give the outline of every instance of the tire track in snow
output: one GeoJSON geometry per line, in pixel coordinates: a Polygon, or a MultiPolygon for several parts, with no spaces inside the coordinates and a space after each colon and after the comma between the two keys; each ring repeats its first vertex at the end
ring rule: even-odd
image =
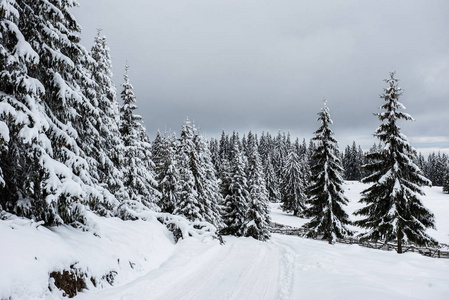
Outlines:
{"type": "Polygon", "coordinates": [[[282,249],[282,255],[279,276],[279,289],[278,300],[285,300],[290,299],[292,283],[293,283],[293,276],[295,260],[296,253],[293,248],[278,241],[276,242],[282,249]]]}
{"type": "Polygon", "coordinates": [[[262,242],[244,238],[227,237],[227,244],[223,246],[218,245],[202,245],[196,242],[188,241],[181,245],[171,258],[158,269],[147,274],[122,287],[118,287],[92,293],[86,293],[84,299],[106,299],[135,300],[142,299],[149,300],[153,299],[176,300],[233,300],[255,300],[288,299],[292,278],[291,254],[292,250],[274,241],[262,242]]]}
{"type": "Polygon", "coordinates": [[[192,277],[187,280],[177,281],[178,291],[164,295],[164,299],[193,299],[197,300],[220,299],[226,300],[231,299],[276,299],[277,286],[278,282],[279,263],[277,259],[279,250],[277,246],[272,243],[262,243],[240,239],[233,239],[229,246],[223,246],[222,250],[218,252],[213,264],[208,264],[198,269],[192,277]]]}

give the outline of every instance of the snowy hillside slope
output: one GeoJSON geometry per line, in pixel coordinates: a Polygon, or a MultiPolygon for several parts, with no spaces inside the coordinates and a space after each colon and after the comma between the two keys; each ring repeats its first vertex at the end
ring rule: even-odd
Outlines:
{"type": "MultiPolygon", "coordinates": [[[[95,235],[64,226],[48,229],[31,222],[18,218],[0,221],[0,237],[2,241],[0,260],[0,299],[63,299],[60,292],[48,290],[48,275],[53,270],[61,270],[73,264],[78,268],[101,283],[96,287],[88,281],[87,289],[73,299],[196,299],[358,299],[449,299],[449,260],[425,257],[414,253],[401,254],[364,248],[356,245],[330,244],[326,242],[276,234],[266,243],[249,238],[224,237],[225,245],[221,245],[215,240],[190,238],[175,244],[169,232],[158,221],[122,221],[114,218],[106,219],[91,215],[92,222],[96,223],[95,235]],[[100,278],[112,271],[117,272],[112,286],[100,278]]],[[[436,216],[437,231],[428,232],[445,244],[449,241],[449,195],[442,193],[439,187],[425,189],[427,195],[423,199],[424,203],[436,216]]],[[[358,208],[358,194],[365,186],[356,182],[345,182],[345,189],[351,204],[346,208],[348,213],[358,208]]],[[[281,212],[273,205],[272,215],[273,221],[293,226],[300,226],[305,220],[281,212]]]]}
{"type": "Polygon", "coordinates": [[[86,232],[67,226],[53,227],[49,229],[28,220],[15,217],[0,221],[0,237],[1,241],[0,258],[0,299],[62,299],[61,294],[54,290],[52,294],[49,290],[49,274],[54,271],[68,270],[72,267],[87,275],[87,288],[91,289],[95,288],[92,280],[98,283],[98,287],[110,286],[107,281],[113,280],[114,285],[122,285],[151,270],[156,268],[169,257],[176,247],[170,232],[163,225],[156,221],[123,221],[117,218],[102,218],[90,213],[89,217],[91,222],[95,224],[95,230],[86,232]],[[108,274],[110,279],[105,279],[108,274]]]}

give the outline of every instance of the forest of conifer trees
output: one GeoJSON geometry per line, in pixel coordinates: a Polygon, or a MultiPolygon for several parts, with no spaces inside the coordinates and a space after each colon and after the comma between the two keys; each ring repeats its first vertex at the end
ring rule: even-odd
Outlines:
{"type": "Polygon", "coordinates": [[[312,219],[305,227],[311,236],[321,236],[332,244],[337,238],[352,234],[345,226],[350,223],[342,207],[347,201],[342,191],[343,180],[356,180],[374,184],[363,195],[363,201],[369,206],[389,198],[392,202],[374,216],[371,209],[361,209],[358,213],[367,217],[357,225],[377,230],[366,239],[403,239],[406,235],[409,241],[424,244],[432,242],[417,224],[398,225],[395,221],[403,212],[391,213],[390,207],[411,199],[417,209],[403,213],[429,220],[419,226],[433,227],[431,213],[420,205],[415,194],[422,194],[420,186],[430,184],[444,186],[444,191],[449,192],[449,157],[445,154],[433,153],[426,159],[411,147],[396,125],[396,119],[410,120],[409,116],[399,111],[404,108],[397,100],[401,94],[393,73],[386,81],[388,85],[383,96],[385,112],[378,115],[382,124],[375,133],[380,142],[365,152],[355,142],[340,152],[329,126],[333,124],[326,104],[319,114],[320,127],[311,141],[292,139],[289,133],[279,132],[273,135],[265,131],[258,136],[254,133],[223,132],[220,138],[206,139],[189,119],[184,122],[178,137],[174,132],[158,132],[151,142],[141,117],[136,114],[138,99],[133,90],[127,65],[119,92],[113,83],[112,62],[106,38],[99,29],[90,51],[80,44],[80,26],[70,12],[73,1],[36,2],[29,0],[0,0],[0,210],[42,222],[48,226],[64,224],[83,227],[87,210],[106,217],[114,216],[132,220],[139,218],[138,212],[148,210],[183,216],[191,222],[209,222],[222,234],[251,237],[264,241],[270,238],[269,202],[281,202],[284,210],[298,216],[308,216],[312,219]],[[379,230],[379,219],[386,221],[379,230]],[[385,117],[393,111],[396,117],[385,117]]]}

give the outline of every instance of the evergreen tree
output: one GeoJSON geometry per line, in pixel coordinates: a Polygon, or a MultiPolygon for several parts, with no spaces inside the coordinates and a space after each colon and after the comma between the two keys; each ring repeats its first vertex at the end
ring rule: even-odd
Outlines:
{"type": "Polygon", "coordinates": [[[427,175],[427,166],[426,161],[424,157],[421,152],[419,152],[415,162],[416,164],[424,174],[426,177],[430,179],[427,175]]]}
{"type": "Polygon", "coordinates": [[[194,140],[195,148],[198,155],[199,161],[197,166],[202,168],[202,172],[194,173],[195,176],[199,199],[197,200],[201,203],[204,203],[205,211],[205,220],[214,225],[218,230],[224,226],[221,217],[221,208],[220,206],[223,201],[215,169],[212,160],[211,154],[207,145],[206,139],[197,131],[194,140]]]}
{"type": "Polygon", "coordinates": [[[267,187],[269,201],[275,203],[279,202],[281,198],[280,187],[279,180],[276,174],[275,169],[272,162],[271,154],[268,154],[268,155],[265,166],[264,167],[264,171],[266,183],[266,189],[267,187]]]}
{"type": "Polygon", "coordinates": [[[229,159],[231,150],[230,147],[229,136],[223,131],[222,130],[221,140],[220,138],[219,147],[219,158],[220,162],[224,160],[225,159],[229,159]]]}
{"type": "Polygon", "coordinates": [[[447,171],[447,167],[449,162],[448,156],[444,153],[438,152],[437,156],[434,154],[430,160],[429,167],[432,176],[433,177],[429,178],[432,182],[433,185],[438,186],[442,186],[444,181],[445,176],[447,171]]]}
{"type": "Polygon", "coordinates": [[[448,193],[449,193],[449,168],[448,166],[446,173],[443,184],[443,192],[448,193]]]}
{"type": "MultiPolygon", "coordinates": [[[[90,87],[94,85],[86,68],[89,57],[88,53],[79,43],[80,26],[68,11],[76,3],[72,2],[48,1],[44,2],[27,0],[13,1],[1,1],[2,40],[1,57],[2,87],[5,93],[2,97],[13,109],[8,108],[8,112],[1,115],[14,118],[20,115],[21,121],[10,127],[8,140],[15,146],[5,148],[9,152],[1,154],[13,159],[10,163],[18,164],[12,169],[7,166],[8,171],[14,170],[16,180],[22,181],[21,176],[26,176],[22,182],[7,181],[5,187],[10,195],[4,206],[16,214],[44,221],[47,225],[67,223],[79,224],[82,220],[83,204],[100,203],[110,208],[117,204],[113,197],[106,198],[107,191],[98,185],[93,175],[95,164],[85,152],[94,144],[86,142],[97,135],[93,123],[99,113],[91,103],[95,99],[86,97],[93,95],[90,87]],[[19,170],[24,167],[28,170],[19,170]]],[[[2,157],[2,163],[7,161],[2,157]]]]}
{"type": "Polygon", "coordinates": [[[300,146],[298,154],[300,158],[301,158],[305,157],[307,160],[307,155],[308,151],[306,143],[306,141],[307,140],[303,139],[301,146],[300,146]]]}
{"type": "Polygon", "coordinates": [[[347,180],[360,180],[361,178],[362,157],[361,157],[356,144],[354,140],[352,146],[353,147],[346,146],[343,158],[344,178],[347,180]]]}
{"type": "MultiPolygon", "coordinates": [[[[195,178],[191,169],[191,155],[194,151],[193,136],[190,128],[183,128],[179,142],[177,151],[178,153],[177,157],[179,172],[179,185],[180,193],[179,200],[175,205],[173,213],[177,215],[182,215],[191,221],[204,221],[204,210],[197,201],[198,194],[195,188],[195,178]]],[[[187,123],[182,126],[185,127],[187,123]]]]}
{"type": "Polygon", "coordinates": [[[279,182],[282,182],[282,171],[284,166],[283,166],[285,159],[287,155],[287,150],[289,146],[286,144],[290,142],[288,141],[287,143],[287,139],[284,132],[282,135],[280,131],[279,131],[274,142],[272,150],[272,160],[274,169],[276,173],[277,178],[279,178],[279,182]]]}
{"type": "Polygon", "coordinates": [[[28,75],[28,70],[39,62],[39,57],[26,40],[18,25],[22,16],[19,12],[23,9],[13,0],[2,0],[0,4],[0,117],[0,206],[9,211],[30,216],[32,212],[30,206],[40,197],[39,192],[41,185],[38,179],[39,175],[44,175],[44,166],[34,163],[37,158],[47,151],[41,145],[43,139],[48,139],[44,134],[47,126],[44,113],[39,105],[39,97],[45,90],[39,80],[28,75]],[[23,208],[20,207],[19,200],[33,197],[23,208]]]}
{"type": "Polygon", "coordinates": [[[234,143],[232,157],[229,167],[224,176],[224,180],[222,182],[222,190],[224,198],[223,220],[225,225],[221,232],[223,234],[228,234],[238,236],[244,236],[247,231],[247,223],[248,203],[249,195],[246,175],[244,170],[245,166],[243,158],[238,146],[238,143],[234,143]]]}
{"type": "Polygon", "coordinates": [[[325,239],[334,244],[337,238],[342,238],[353,233],[345,226],[350,224],[349,217],[343,209],[341,205],[347,205],[348,201],[343,192],[343,181],[341,174],[343,171],[340,160],[336,155],[337,151],[337,142],[332,131],[329,127],[332,122],[326,102],[324,102],[324,106],[318,114],[318,119],[321,123],[321,127],[316,131],[313,140],[317,141],[318,145],[312,157],[314,164],[312,168],[311,183],[307,190],[308,194],[308,198],[306,202],[308,206],[304,213],[305,216],[313,219],[303,226],[307,231],[307,236],[312,237],[316,237],[322,235],[322,239],[325,239]]]}
{"type": "Polygon", "coordinates": [[[294,149],[291,149],[288,154],[284,167],[281,186],[281,200],[282,204],[281,208],[287,212],[293,212],[294,216],[299,216],[302,211],[307,207],[305,207],[306,193],[305,195],[307,183],[304,180],[304,176],[301,169],[300,159],[294,149]]]}
{"type": "Polygon", "coordinates": [[[123,178],[124,174],[121,170],[123,166],[121,155],[124,151],[124,145],[119,130],[120,119],[119,106],[116,89],[113,81],[112,64],[109,47],[105,36],[101,36],[101,29],[98,29],[98,33],[94,40],[94,44],[91,50],[90,54],[95,63],[90,64],[91,72],[96,84],[95,89],[96,103],[100,113],[98,120],[95,125],[96,130],[100,133],[95,141],[98,151],[92,154],[96,157],[98,173],[98,181],[107,187],[109,191],[121,200],[118,192],[123,189],[123,178]]]}
{"type": "Polygon", "coordinates": [[[148,140],[145,128],[141,123],[142,117],[133,112],[137,109],[136,102],[136,98],[134,94],[133,87],[129,81],[128,72],[129,67],[126,65],[122,94],[123,105],[120,109],[120,131],[124,145],[124,190],[121,191],[122,198],[127,199],[122,204],[119,214],[122,218],[135,218],[132,213],[127,212],[128,207],[137,209],[140,203],[149,209],[158,210],[157,203],[161,194],[157,191],[157,183],[155,179],[154,168],[154,164],[151,159],[151,146],[148,140]]]}
{"type": "Polygon", "coordinates": [[[219,229],[222,225],[219,208],[219,204],[222,200],[219,192],[219,188],[211,158],[205,139],[200,136],[194,125],[188,119],[183,125],[179,142],[178,153],[179,153],[180,177],[181,194],[180,201],[176,204],[174,213],[183,215],[192,221],[205,221],[211,223],[219,229]]]}
{"type": "Polygon", "coordinates": [[[402,89],[397,85],[398,80],[394,77],[395,73],[391,72],[389,79],[385,80],[388,85],[381,97],[386,102],[380,107],[384,111],[377,114],[381,124],[376,131],[375,135],[384,146],[379,150],[368,155],[370,162],[365,167],[371,173],[361,181],[373,184],[363,192],[360,202],[367,205],[354,213],[367,217],[355,223],[360,226],[369,230],[360,237],[365,239],[388,242],[396,239],[398,247],[397,252],[402,254],[402,244],[411,242],[420,245],[427,245],[436,242],[425,232],[427,228],[434,228],[434,215],[424,207],[419,197],[424,194],[421,187],[430,184],[429,180],[424,177],[419,169],[413,162],[417,152],[410,145],[405,135],[401,131],[397,124],[398,120],[412,120],[411,116],[401,111],[405,107],[399,102],[399,98],[402,94],[402,89]]]}
{"type": "Polygon", "coordinates": [[[317,163],[313,160],[313,156],[315,152],[316,146],[313,139],[310,139],[309,144],[309,146],[307,148],[307,159],[309,163],[310,168],[311,168],[317,163]]]}
{"type": "Polygon", "coordinates": [[[209,143],[209,150],[211,154],[211,156],[212,162],[217,173],[220,169],[220,161],[221,163],[219,148],[219,144],[217,139],[211,139],[209,143]]]}
{"type": "Polygon", "coordinates": [[[158,130],[152,149],[152,156],[155,166],[156,180],[158,184],[158,189],[161,194],[159,202],[157,203],[162,212],[173,213],[176,205],[180,200],[180,176],[176,156],[177,142],[174,135],[168,136],[166,133],[163,137],[158,130]]]}
{"type": "Polygon", "coordinates": [[[270,234],[269,230],[270,222],[268,199],[268,193],[265,185],[265,181],[261,162],[257,147],[256,137],[250,132],[249,132],[246,145],[247,145],[248,165],[247,171],[248,175],[248,179],[249,199],[247,217],[249,221],[245,235],[250,236],[256,239],[264,241],[270,238],[270,234]]]}

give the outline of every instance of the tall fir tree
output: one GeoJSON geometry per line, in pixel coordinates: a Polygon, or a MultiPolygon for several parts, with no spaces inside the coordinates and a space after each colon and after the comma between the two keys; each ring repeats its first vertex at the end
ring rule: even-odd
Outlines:
{"type": "Polygon", "coordinates": [[[221,220],[219,205],[221,201],[221,196],[212,161],[205,139],[200,135],[195,126],[187,119],[183,125],[179,141],[179,146],[177,151],[179,155],[178,158],[180,169],[180,175],[181,197],[179,201],[175,206],[175,214],[183,215],[191,221],[209,222],[219,229],[223,226],[221,220]]]}
{"type": "MultiPolygon", "coordinates": [[[[85,153],[93,147],[91,142],[97,134],[94,123],[99,114],[92,104],[95,100],[92,87],[96,84],[90,78],[87,66],[90,59],[86,49],[79,44],[80,27],[68,10],[76,4],[74,2],[22,0],[18,1],[2,1],[2,23],[7,26],[1,29],[14,33],[14,38],[10,35],[3,41],[8,43],[13,55],[2,73],[2,80],[6,74],[10,80],[4,82],[18,80],[16,84],[7,88],[6,95],[12,95],[18,102],[23,104],[19,110],[26,113],[31,112],[27,127],[14,128],[9,140],[18,138],[15,143],[16,150],[8,148],[18,154],[16,162],[22,163],[32,158],[25,172],[15,171],[28,177],[21,183],[14,183],[16,191],[7,206],[17,214],[43,221],[50,225],[55,224],[83,222],[83,206],[92,203],[101,203],[108,207],[112,207],[117,204],[113,197],[106,198],[107,190],[98,185],[94,175],[95,162],[85,153]],[[23,129],[28,132],[24,140],[23,130],[19,136],[14,135],[23,129]],[[26,144],[30,145],[32,140],[31,152],[26,144]]],[[[7,51],[2,51],[2,57],[9,55],[7,51]]]]}
{"type": "Polygon", "coordinates": [[[198,194],[195,188],[195,178],[191,169],[190,156],[194,150],[193,139],[193,135],[190,135],[190,129],[182,130],[177,151],[177,157],[179,172],[179,183],[180,195],[177,203],[175,204],[173,213],[177,215],[181,215],[192,221],[205,221],[204,216],[204,211],[197,201],[198,194]]]}
{"type": "Polygon", "coordinates": [[[232,158],[226,171],[222,183],[222,191],[224,199],[223,218],[225,226],[221,231],[222,234],[226,234],[238,236],[244,236],[247,231],[247,227],[248,222],[247,219],[249,195],[248,186],[245,170],[245,164],[237,142],[233,143],[232,158]]]}
{"type": "Polygon", "coordinates": [[[351,148],[349,145],[345,148],[343,158],[344,178],[347,180],[360,180],[361,178],[362,157],[361,157],[356,144],[354,140],[351,148]]]}
{"type": "Polygon", "coordinates": [[[443,192],[448,193],[449,193],[449,166],[448,166],[445,177],[444,176],[443,188],[443,192]]]}
{"type": "Polygon", "coordinates": [[[178,165],[176,158],[177,141],[175,135],[169,135],[166,133],[162,136],[158,130],[152,149],[152,156],[155,166],[156,180],[158,184],[158,189],[161,194],[158,204],[162,212],[173,213],[176,205],[180,199],[180,188],[179,183],[180,177],[178,165]]]}
{"type": "Polygon", "coordinates": [[[248,161],[247,171],[248,179],[249,199],[247,216],[249,224],[248,223],[245,235],[250,236],[256,239],[264,241],[270,238],[270,234],[269,230],[270,222],[268,199],[268,193],[265,184],[265,180],[263,174],[263,170],[258,150],[256,138],[250,131],[247,138],[246,149],[248,161]]]}
{"type": "Polygon", "coordinates": [[[282,176],[281,191],[281,209],[287,212],[293,212],[294,216],[299,216],[302,211],[305,210],[306,192],[307,182],[303,180],[305,179],[301,165],[300,159],[297,154],[296,149],[291,148],[288,153],[286,160],[284,164],[284,168],[282,176]]]}
{"type": "Polygon", "coordinates": [[[268,154],[264,168],[265,179],[266,181],[266,186],[268,193],[268,197],[270,202],[276,203],[280,201],[281,197],[280,187],[278,175],[277,177],[271,156],[271,154],[268,154]]]}
{"type": "Polygon", "coordinates": [[[108,48],[106,37],[101,35],[101,29],[98,29],[90,54],[94,61],[90,66],[90,70],[94,80],[96,82],[95,93],[100,114],[95,126],[99,133],[99,137],[95,142],[99,149],[93,154],[96,156],[98,173],[98,180],[114,195],[121,200],[125,200],[120,198],[119,191],[123,189],[123,173],[121,169],[124,164],[121,155],[124,151],[124,145],[119,131],[120,121],[119,104],[117,100],[117,92],[113,82],[112,63],[109,47],[108,48]]]}
{"type": "Polygon", "coordinates": [[[121,218],[136,218],[133,214],[133,210],[138,210],[141,205],[152,210],[158,210],[157,203],[161,194],[157,190],[157,183],[155,179],[154,168],[154,164],[151,159],[151,146],[148,139],[145,128],[141,122],[142,117],[134,113],[137,107],[136,100],[132,85],[129,80],[128,71],[129,67],[126,64],[122,94],[123,105],[120,109],[120,131],[124,144],[124,184],[123,190],[118,192],[122,194],[121,198],[126,199],[122,203],[118,213],[121,218]]]}
{"type": "Polygon", "coordinates": [[[385,80],[387,87],[381,97],[385,102],[380,108],[384,111],[376,114],[382,124],[376,130],[375,135],[384,146],[378,151],[368,154],[369,163],[364,167],[371,173],[361,181],[372,185],[363,191],[360,202],[367,205],[354,213],[366,217],[356,222],[356,224],[368,230],[361,235],[361,239],[387,242],[397,240],[397,253],[402,253],[402,244],[413,243],[420,245],[428,245],[437,242],[426,233],[426,228],[434,228],[434,215],[421,203],[420,196],[424,194],[422,186],[431,184],[429,180],[425,177],[413,161],[416,156],[416,152],[411,146],[398,125],[398,120],[413,120],[411,116],[401,111],[406,108],[398,101],[403,92],[399,86],[394,72],[390,72],[390,78],[385,80]]]}
{"type": "Polygon", "coordinates": [[[197,131],[195,131],[194,141],[195,147],[199,160],[198,164],[200,165],[203,171],[197,173],[196,180],[197,189],[200,202],[204,203],[205,211],[205,220],[214,225],[217,229],[221,229],[224,225],[221,218],[221,204],[223,201],[215,169],[212,161],[212,157],[208,147],[206,139],[197,131]]]}
{"type": "Polygon", "coordinates": [[[20,214],[30,215],[34,205],[39,202],[41,185],[38,179],[39,176],[44,176],[45,171],[43,166],[35,162],[46,150],[42,146],[43,139],[49,139],[45,135],[47,125],[43,108],[39,105],[40,95],[46,91],[39,80],[28,75],[30,68],[39,63],[39,57],[28,42],[18,26],[22,17],[21,13],[23,9],[13,0],[1,0],[0,5],[0,120],[0,205],[3,209],[20,214]],[[19,202],[27,198],[33,198],[23,207],[19,202]]]}
{"type": "Polygon", "coordinates": [[[318,119],[321,123],[320,127],[315,133],[313,140],[319,142],[312,156],[314,164],[312,168],[311,183],[307,190],[308,198],[306,202],[308,206],[304,213],[305,216],[312,219],[302,227],[307,230],[307,236],[312,237],[322,236],[322,239],[326,239],[330,243],[335,243],[337,238],[343,238],[353,233],[346,227],[350,222],[349,217],[344,210],[342,206],[347,205],[348,201],[344,195],[342,174],[343,170],[340,161],[336,154],[338,151],[337,142],[332,131],[329,127],[332,122],[329,110],[324,100],[324,106],[318,114],[318,119]]]}

